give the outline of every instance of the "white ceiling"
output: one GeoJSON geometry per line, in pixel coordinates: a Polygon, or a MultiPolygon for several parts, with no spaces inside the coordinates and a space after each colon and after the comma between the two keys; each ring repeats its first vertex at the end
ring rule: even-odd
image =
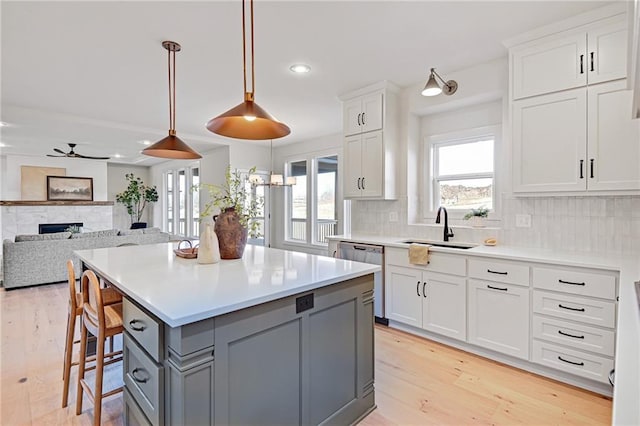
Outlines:
{"type": "MultiPolygon", "coordinates": [[[[123,155],[112,162],[152,165],[162,160],[140,155],[141,140],[157,141],[167,134],[168,120],[167,55],[160,42],[169,39],[183,45],[176,57],[178,136],[201,153],[233,140],[214,135],[205,129],[206,121],[243,101],[241,7],[240,1],[188,2],[120,2],[111,1],[57,2],[2,1],[0,5],[1,21],[2,121],[10,125],[1,129],[2,154],[46,155],[55,147],[67,151],[66,142],[78,143],[77,152],[89,155],[106,156],[123,155]]],[[[337,95],[383,80],[389,80],[404,88],[425,81],[430,67],[436,67],[441,75],[507,55],[502,41],[529,30],[610,3],[590,1],[306,1],[255,1],[256,102],[293,129],[280,143],[290,143],[341,132],[341,107],[337,95]],[[297,61],[309,64],[313,70],[308,75],[293,75],[288,67],[297,61]]]]}

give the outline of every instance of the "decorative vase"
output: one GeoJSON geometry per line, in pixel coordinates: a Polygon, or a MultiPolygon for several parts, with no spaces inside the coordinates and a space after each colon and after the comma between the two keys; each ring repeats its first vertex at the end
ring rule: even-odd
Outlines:
{"type": "Polygon", "coordinates": [[[470,218],[471,222],[471,226],[477,228],[485,227],[485,218],[480,216],[474,216],[470,218]]]}
{"type": "Polygon", "coordinates": [[[217,235],[219,242],[220,255],[221,259],[238,259],[242,257],[247,242],[248,232],[247,228],[241,225],[238,214],[233,207],[223,209],[225,210],[218,215],[213,216],[215,223],[214,230],[217,235]]]}

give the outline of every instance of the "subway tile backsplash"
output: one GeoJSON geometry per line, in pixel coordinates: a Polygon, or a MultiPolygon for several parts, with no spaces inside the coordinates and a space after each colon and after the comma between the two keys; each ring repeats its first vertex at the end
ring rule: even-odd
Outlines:
{"type": "MultiPolygon", "coordinates": [[[[479,243],[489,237],[497,237],[500,243],[514,246],[586,252],[632,254],[640,254],[640,196],[541,197],[519,198],[503,195],[502,200],[501,220],[487,222],[487,228],[470,228],[468,222],[457,220],[450,221],[455,233],[454,241],[467,241],[479,243]],[[520,228],[515,226],[515,214],[531,214],[531,228],[520,228]]],[[[442,225],[433,225],[432,223],[412,224],[407,223],[407,198],[396,201],[352,201],[352,216],[351,227],[353,233],[388,235],[429,239],[442,239],[442,225]],[[398,212],[399,222],[389,222],[389,212],[398,212]]]]}

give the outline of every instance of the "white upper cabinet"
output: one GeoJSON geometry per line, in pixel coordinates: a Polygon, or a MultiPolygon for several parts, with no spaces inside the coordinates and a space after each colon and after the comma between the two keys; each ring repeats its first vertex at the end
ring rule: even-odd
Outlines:
{"type": "Polygon", "coordinates": [[[344,112],[344,135],[348,136],[365,132],[373,131],[382,129],[383,125],[383,93],[376,93],[371,95],[365,96],[345,102],[343,110],[344,112]]]}
{"type": "Polygon", "coordinates": [[[609,81],[626,77],[627,69],[627,36],[626,23],[623,18],[617,18],[611,23],[584,31],[553,35],[541,41],[537,40],[521,46],[514,47],[511,52],[512,80],[512,99],[518,99],[609,81]]]}
{"type": "Polygon", "coordinates": [[[341,97],[343,101],[345,174],[343,191],[345,199],[395,199],[397,177],[396,172],[398,137],[398,112],[395,87],[389,83],[383,82],[350,93],[341,97]]]}

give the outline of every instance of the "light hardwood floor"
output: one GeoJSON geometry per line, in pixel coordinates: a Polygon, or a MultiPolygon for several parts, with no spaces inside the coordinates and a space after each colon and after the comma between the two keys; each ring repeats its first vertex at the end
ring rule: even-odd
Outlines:
{"type": "MultiPolygon", "coordinates": [[[[542,425],[603,425],[611,423],[611,399],[510,367],[430,341],[378,325],[375,332],[376,368],[376,397],[377,409],[360,423],[365,426],[384,425],[504,425],[519,424],[542,425]]],[[[86,402],[81,416],[75,416],[75,385],[71,389],[68,408],[61,409],[62,367],[68,296],[66,283],[10,291],[0,290],[1,340],[0,369],[0,426],[33,425],[92,424],[92,406],[86,402]]],[[[103,405],[102,421],[106,425],[122,425],[122,399],[120,395],[106,399],[103,405]]],[[[105,388],[121,384],[121,364],[115,364],[107,374],[105,388]]],[[[72,377],[73,384],[76,378],[74,367],[72,377]]]]}

